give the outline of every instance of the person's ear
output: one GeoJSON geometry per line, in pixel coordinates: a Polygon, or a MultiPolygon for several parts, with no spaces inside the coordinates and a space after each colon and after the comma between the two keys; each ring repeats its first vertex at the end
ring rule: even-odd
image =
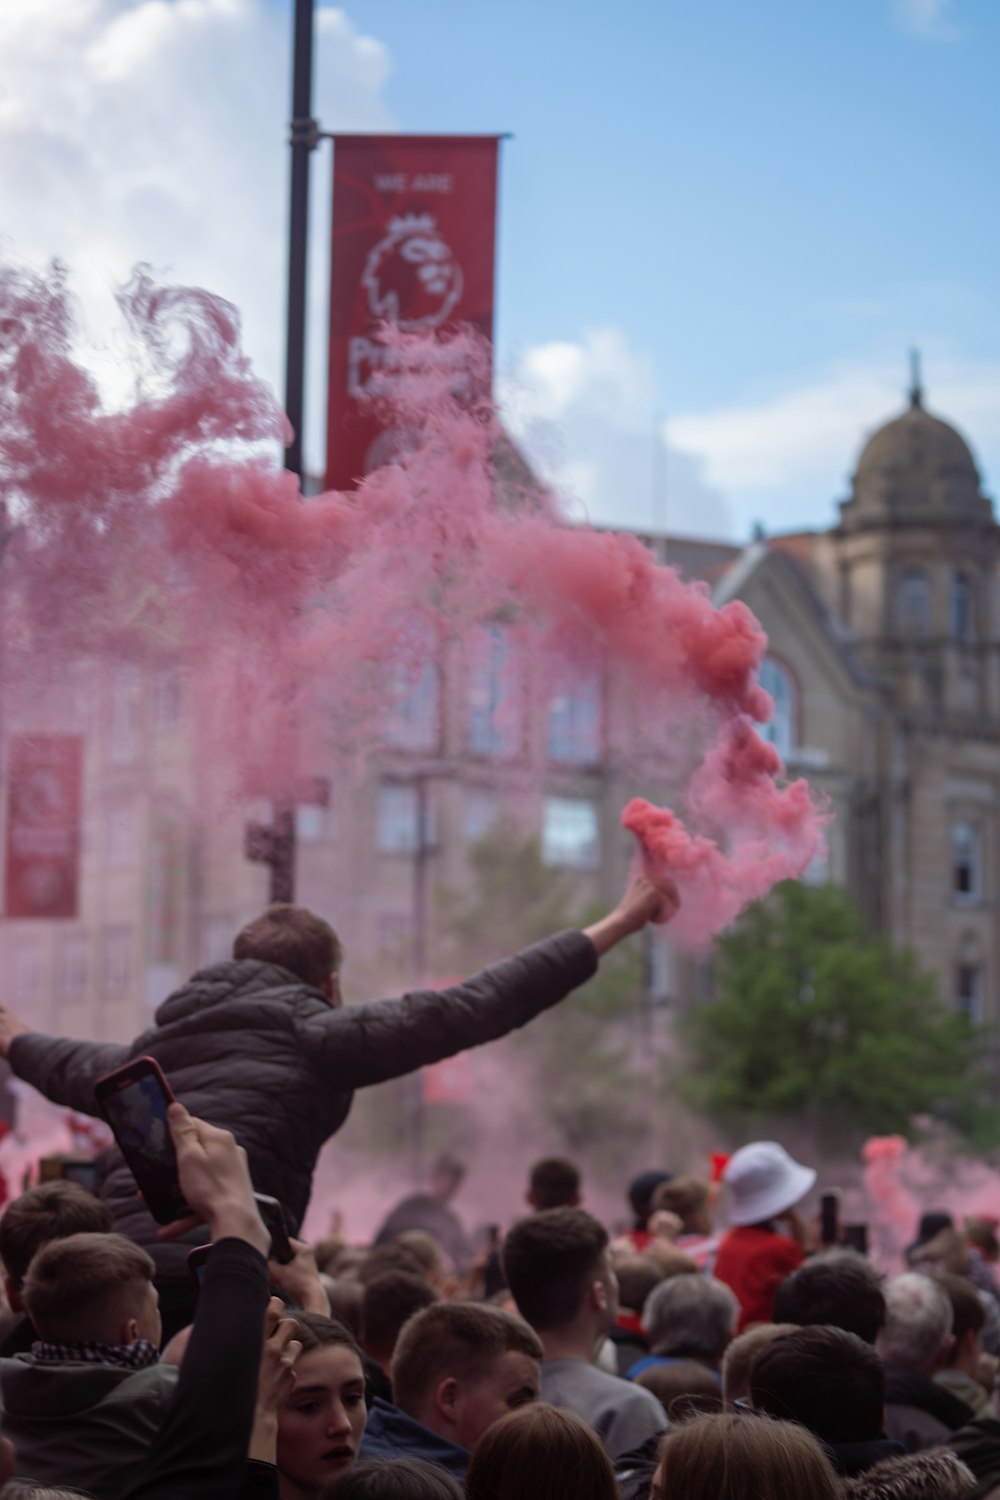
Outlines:
{"type": "Polygon", "coordinates": [[[25,1314],[26,1310],[23,1299],[12,1278],[9,1274],[5,1274],[3,1279],[4,1293],[11,1310],[21,1315],[25,1314]]]}
{"type": "Polygon", "coordinates": [[[602,1280],[595,1280],[591,1285],[590,1289],[592,1305],[596,1310],[602,1312],[607,1311],[609,1305],[607,1284],[602,1280]]]}
{"type": "Polygon", "coordinates": [[[537,1209],[531,1189],[529,1188],[524,1195],[524,1201],[533,1211],[537,1211],[537,1209]]]}
{"type": "Polygon", "coordinates": [[[447,1377],[439,1382],[433,1393],[433,1402],[435,1410],[444,1421],[453,1425],[457,1419],[457,1406],[460,1388],[459,1383],[454,1377],[447,1377]]]}
{"type": "Polygon", "coordinates": [[[122,1326],[120,1334],[116,1342],[124,1346],[128,1346],[136,1342],[140,1336],[139,1324],[135,1318],[129,1318],[122,1326]]]}
{"type": "Polygon", "coordinates": [[[338,972],[332,972],[329,976],[326,984],[324,987],[324,992],[327,996],[332,1007],[337,1008],[341,1003],[340,977],[338,972]]]}
{"type": "Polygon", "coordinates": [[[15,1450],[9,1438],[0,1435],[0,1488],[6,1485],[13,1476],[16,1465],[16,1457],[15,1450]]]}
{"type": "Polygon", "coordinates": [[[954,1335],[948,1335],[941,1346],[936,1362],[937,1368],[945,1368],[948,1364],[955,1345],[955,1339],[954,1335]]]}

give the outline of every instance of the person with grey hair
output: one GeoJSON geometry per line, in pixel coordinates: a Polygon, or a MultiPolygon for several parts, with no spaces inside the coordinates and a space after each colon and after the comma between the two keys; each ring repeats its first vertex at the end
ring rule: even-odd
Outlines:
{"type": "Polygon", "coordinates": [[[734,1335],[739,1315],[739,1303],[731,1289],[722,1282],[700,1274],[683,1274],[665,1280],[653,1289],[644,1305],[642,1323],[650,1343],[651,1353],[633,1364],[627,1377],[634,1380],[646,1369],[670,1362],[691,1360],[704,1365],[718,1377],[723,1356],[734,1335]]]}
{"type": "Polygon", "coordinates": [[[947,1442],[951,1433],[972,1419],[972,1409],[955,1394],[933,1381],[934,1372],[946,1365],[951,1346],[953,1312],[949,1298],[939,1284],[921,1273],[909,1272],[892,1279],[885,1288],[886,1320],[875,1345],[886,1367],[886,1435],[901,1442],[912,1453],[947,1442]]]}

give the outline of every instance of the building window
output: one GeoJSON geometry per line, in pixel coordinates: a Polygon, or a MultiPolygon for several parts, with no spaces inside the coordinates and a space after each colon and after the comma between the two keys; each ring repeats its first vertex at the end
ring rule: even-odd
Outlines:
{"type": "Polygon", "coordinates": [[[388,746],[414,752],[430,752],[438,748],[440,733],[440,673],[435,657],[436,638],[432,630],[421,622],[415,622],[407,628],[401,640],[399,656],[391,665],[387,694],[387,705],[382,732],[383,742],[388,746]]]}
{"type": "Polygon", "coordinates": [[[181,711],[181,679],[178,669],[167,669],[159,671],[154,680],[153,703],[153,714],[155,727],[158,732],[169,732],[175,729],[179,723],[181,711]]]}
{"type": "Polygon", "coordinates": [[[130,664],[117,666],[112,675],[111,688],[109,751],[111,763],[118,765],[132,764],[138,756],[141,727],[141,676],[137,666],[130,664]]]}
{"type": "Polygon", "coordinates": [[[478,627],[471,635],[467,656],[466,749],[475,754],[502,758],[516,756],[523,747],[523,708],[518,653],[507,629],[500,625],[478,627]]]}
{"type": "Polygon", "coordinates": [[[957,573],[952,580],[951,599],[951,633],[957,639],[964,642],[972,642],[975,638],[974,593],[971,581],[965,574],[957,573]]]}
{"type": "Polygon", "coordinates": [[[109,866],[116,867],[128,866],[136,862],[138,843],[138,819],[135,799],[129,799],[112,806],[108,812],[107,831],[107,852],[109,866]]]}
{"type": "Polygon", "coordinates": [[[931,615],[930,583],[926,575],[922,570],[910,569],[902,574],[897,584],[895,594],[895,620],[897,633],[909,637],[924,637],[930,633],[931,615]]]}
{"type": "Polygon", "coordinates": [[[201,925],[201,966],[209,966],[231,959],[235,934],[233,918],[227,916],[213,916],[205,919],[201,925]]]}
{"type": "Polygon", "coordinates": [[[594,870],[599,864],[599,835],[597,809],[592,802],[577,799],[550,797],[545,800],[543,812],[542,845],[543,860],[546,865],[581,870],[594,870]]]}
{"type": "Polygon", "coordinates": [[[955,903],[968,906],[978,905],[982,897],[982,875],[981,842],[978,830],[968,822],[957,822],[952,827],[952,890],[955,903]]]}
{"type": "Polygon", "coordinates": [[[497,824],[500,814],[500,802],[496,793],[487,789],[470,788],[465,791],[463,832],[467,843],[474,843],[484,838],[497,824]]]}
{"type": "Polygon", "coordinates": [[[418,785],[411,783],[384,782],[379,786],[377,813],[377,849],[382,854],[416,854],[422,844],[425,851],[436,843],[434,809],[429,790],[424,786],[422,799],[418,785]],[[423,827],[421,831],[421,804],[423,800],[423,827]]]}
{"type": "Polygon", "coordinates": [[[295,834],[297,842],[304,844],[321,842],[326,837],[326,808],[313,804],[297,804],[295,808],[295,834]]]}
{"type": "Polygon", "coordinates": [[[85,933],[79,932],[65,935],[59,949],[58,982],[59,992],[62,999],[68,1002],[80,1002],[86,997],[88,977],[88,941],[85,933]]]}
{"type": "Polygon", "coordinates": [[[982,970],[980,965],[968,962],[963,962],[958,965],[956,975],[956,992],[955,1001],[957,1011],[965,1016],[972,1024],[979,1025],[982,1020],[982,970]]]}
{"type": "Polygon", "coordinates": [[[774,746],[782,760],[788,760],[794,750],[797,738],[796,731],[797,704],[795,682],[790,671],[772,657],[765,657],[761,664],[759,675],[760,684],[772,700],[774,707],[772,718],[759,729],[761,737],[774,746]]]}
{"type": "Polygon", "coordinates": [[[599,677],[591,675],[559,688],[554,692],[549,704],[547,745],[549,759],[563,764],[592,765],[600,760],[601,703],[601,687],[599,677]]]}
{"type": "Polygon", "coordinates": [[[132,929],[123,926],[107,928],[103,941],[101,987],[104,997],[108,999],[118,999],[128,995],[132,987],[133,937],[132,929]]]}
{"type": "Polygon", "coordinates": [[[43,951],[39,944],[30,942],[16,944],[13,955],[13,990],[15,1005],[30,1007],[38,1003],[42,996],[43,974],[43,951]]]}

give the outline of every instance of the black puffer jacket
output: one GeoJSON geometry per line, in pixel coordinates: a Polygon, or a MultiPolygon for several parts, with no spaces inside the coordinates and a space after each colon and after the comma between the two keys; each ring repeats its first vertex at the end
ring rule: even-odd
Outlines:
{"type": "MultiPolygon", "coordinates": [[[[202,970],[158,1008],[155,1025],[129,1046],[58,1039],[34,1032],[15,1038],[9,1058],[13,1072],[56,1103],[95,1115],[95,1081],[135,1057],[149,1054],[157,1060],[179,1099],[197,1116],[232,1131],[247,1151],[255,1188],[280,1199],[296,1232],[309,1202],[312,1176],[321,1146],[346,1120],[355,1088],[383,1082],[509,1033],[559,1001],[593,974],[598,963],[592,942],[578,931],[566,931],[508,958],[457,987],[333,1009],[323,995],[280,967],[252,960],[224,962],[202,970]]],[[[137,1198],[132,1174],[115,1151],[101,1190],[119,1230],[151,1251],[161,1273],[182,1274],[188,1246],[204,1239],[204,1232],[166,1245],[155,1240],[157,1226],[137,1198]]]]}

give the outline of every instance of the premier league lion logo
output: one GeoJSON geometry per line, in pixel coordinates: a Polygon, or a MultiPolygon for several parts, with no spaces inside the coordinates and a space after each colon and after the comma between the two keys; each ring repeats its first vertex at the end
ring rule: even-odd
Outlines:
{"type": "Polygon", "coordinates": [[[433,328],[443,324],[458,302],[463,290],[463,274],[450,248],[438,232],[435,220],[430,214],[396,217],[389,222],[387,235],[373,247],[365,264],[362,280],[373,317],[393,324],[405,331],[433,328]]]}

